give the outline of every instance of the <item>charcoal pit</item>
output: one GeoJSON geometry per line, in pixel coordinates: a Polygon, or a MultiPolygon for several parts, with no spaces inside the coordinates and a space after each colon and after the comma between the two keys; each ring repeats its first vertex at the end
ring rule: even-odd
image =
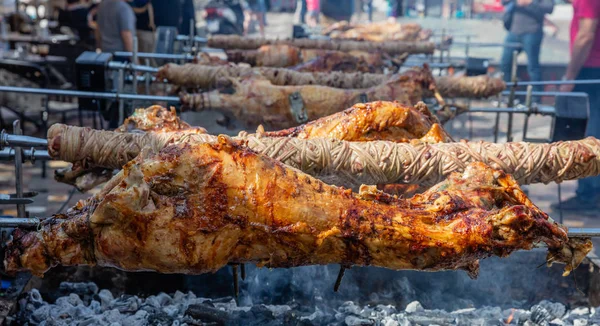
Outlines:
{"type": "Polygon", "coordinates": [[[462,271],[432,273],[412,271],[393,271],[377,268],[353,268],[346,270],[339,292],[335,293],[333,287],[339,270],[339,266],[315,266],[287,269],[261,269],[246,264],[246,279],[240,282],[240,294],[237,299],[233,297],[231,267],[214,274],[196,276],[164,275],[153,273],[127,273],[108,268],[57,268],[35,284],[35,288],[22,294],[18,302],[13,324],[46,325],[276,325],[282,324],[305,325],[492,325],[600,325],[600,316],[594,307],[600,305],[598,290],[599,269],[592,260],[586,262],[569,277],[562,277],[562,266],[539,267],[545,260],[545,250],[535,250],[527,252],[519,252],[506,259],[493,258],[482,260],[480,277],[473,281],[462,271]]]}

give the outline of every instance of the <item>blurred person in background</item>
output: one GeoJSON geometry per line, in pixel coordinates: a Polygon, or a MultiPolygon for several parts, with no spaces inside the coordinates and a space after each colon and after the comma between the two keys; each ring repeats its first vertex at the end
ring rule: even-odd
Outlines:
{"type": "Polygon", "coordinates": [[[294,22],[297,24],[304,24],[306,23],[307,5],[307,0],[297,0],[296,5],[296,9],[294,15],[294,22]]]}
{"type": "Polygon", "coordinates": [[[254,21],[258,22],[261,37],[265,38],[265,21],[264,16],[266,13],[266,5],[265,0],[247,0],[247,4],[248,6],[244,21],[244,35],[247,35],[249,32],[251,24],[254,21]]]}
{"type": "MultiPolygon", "coordinates": [[[[570,50],[571,56],[564,79],[571,80],[600,79],[600,0],[572,0],[574,13],[570,28],[570,50]]],[[[553,208],[559,208],[565,210],[595,210],[600,208],[600,177],[591,177],[579,180],[575,196],[563,202],[559,205],[553,205],[553,208]]],[[[584,92],[588,94],[590,108],[586,136],[600,137],[600,85],[596,84],[582,85],[569,84],[560,86],[560,91],[567,92],[584,92]]]]}
{"type": "MultiPolygon", "coordinates": [[[[180,34],[189,35],[192,27],[195,29],[196,19],[195,15],[196,13],[194,5],[194,0],[182,0],[182,21],[181,25],[180,34]]],[[[194,31],[194,35],[197,33],[194,31]]]]}
{"type": "Polygon", "coordinates": [[[319,21],[320,9],[320,0],[306,0],[307,7],[306,20],[306,24],[311,27],[315,27],[318,26],[319,21]]]}
{"type": "Polygon", "coordinates": [[[182,1],[178,0],[150,0],[154,10],[154,21],[157,28],[162,26],[167,27],[175,27],[179,31],[182,25],[182,14],[183,10],[182,5],[182,1]]]}
{"type": "Polygon", "coordinates": [[[92,47],[94,46],[93,30],[88,23],[88,19],[90,4],[88,1],[72,0],[67,0],[65,8],[59,10],[58,19],[59,24],[70,28],[79,38],[81,44],[92,47]]]}
{"type": "Polygon", "coordinates": [[[138,38],[138,52],[154,52],[156,26],[154,20],[154,10],[150,0],[132,0],[130,2],[136,17],[136,35],[138,38]]]}
{"type": "Polygon", "coordinates": [[[322,16],[321,17],[321,21],[325,26],[341,21],[349,21],[354,13],[354,0],[322,0],[320,6],[322,16]]]}
{"type": "MultiPolygon", "coordinates": [[[[504,75],[504,79],[507,83],[511,80],[511,76],[513,56],[513,51],[525,51],[527,58],[527,70],[531,81],[541,81],[541,70],[539,60],[541,46],[544,34],[543,29],[545,15],[552,13],[554,6],[554,0],[501,0],[506,9],[505,20],[505,26],[508,30],[504,43],[521,43],[521,48],[516,49],[513,47],[504,47],[501,59],[501,69],[504,75]]],[[[537,91],[542,90],[539,85],[533,88],[537,91]]]]}
{"type": "Polygon", "coordinates": [[[402,17],[403,15],[403,0],[387,0],[387,9],[388,7],[387,13],[388,21],[391,22],[396,22],[398,17],[402,17]]]}
{"type": "Polygon", "coordinates": [[[97,17],[96,40],[97,46],[102,52],[133,51],[133,36],[136,31],[136,18],[132,8],[126,2],[126,0],[103,0],[98,7],[97,12],[97,17]]]}
{"type": "Polygon", "coordinates": [[[4,20],[5,19],[10,15],[16,12],[16,0],[0,0],[0,19],[4,20]]]}

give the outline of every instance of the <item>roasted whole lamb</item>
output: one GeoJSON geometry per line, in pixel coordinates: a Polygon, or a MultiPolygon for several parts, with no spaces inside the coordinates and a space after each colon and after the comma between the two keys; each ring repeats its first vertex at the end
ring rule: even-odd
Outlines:
{"type": "Polygon", "coordinates": [[[479,163],[469,165],[463,174],[453,174],[445,181],[422,194],[404,201],[366,186],[359,194],[329,185],[256,152],[221,135],[216,143],[171,145],[154,155],[141,155],[130,163],[95,196],[79,203],[66,213],[44,220],[39,230],[30,232],[16,230],[6,249],[5,266],[8,272],[28,270],[39,277],[55,265],[91,265],[110,266],[129,271],[196,274],[216,271],[229,263],[250,263],[273,268],[337,263],[346,266],[378,266],[397,270],[408,269],[428,271],[464,269],[474,278],[477,274],[480,259],[495,255],[504,257],[516,250],[529,249],[543,241],[549,248],[548,260],[567,263],[566,273],[577,267],[591,247],[591,240],[568,240],[566,228],[556,223],[529,201],[512,177],[479,163]]]}
{"type": "MultiPolygon", "coordinates": [[[[180,65],[174,64],[168,64],[160,68],[158,78],[167,80],[173,84],[186,87],[208,89],[217,87],[220,79],[234,77],[245,77],[257,74],[267,79],[274,85],[284,86],[297,85],[318,85],[346,89],[358,89],[374,87],[384,83],[395,75],[390,75],[354,72],[349,73],[339,72],[302,72],[281,68],[259,67],[250,67],[238,65],[218,66],[191,64],[180,65]]],[[[436,89],[443,98],[485,98],[497,95],[507,88],[502,79],[483,75],[481,76],[451,76],[435,77],[436,89]]],[[[431,91],[426,91],[426,98],[434,95],[431,91]]]]}
{"type": "Polygon", "coordinates": [[[230,78],[229,85],[224,85],[218,89],[204,93],[188,94],[182,94],[181,99],[185,108],[197,111],[211,109],[215,109],[232,116],[249,125],[257,125],[262,124],[269,129],[278,129],[296,126],[305,121],[313,120],[342,111],[362,101],[364,96],[370,101],[397,101],[405,105],[413,105],[421,101],[425,93],[435,91],[435,83],[429,70],[425,67],[412,69],[402,74],[394,76],[382,84],[366,89],[341,89],[323,86],[310,85],[296,86],[281,86],[273,85],[268,79],[258,76],[238,79],[230,78]],[[305,112],[301,115],[292,111],[291,96],[297,94],[302,108],[305,112]]]}
{"type": "Polygon", "coordinates": [[[343,40],[309,39],[305,38],[301,39],[282,40],[258,38],[250,38],[234,35],[214,35],[208,38],[207,44],[209,47],[229,50],[233,49],[248,50],[257,49],[265,45],[289,45],[303,49],[312,49],[329,50],[347,52],[356,51],[371,52],[380,52],[392,55],[411,54],[432,54],[435,50],[435,44],[430,42],[411,42],[399,41],[377,42],[363,41],[343,40]]]}

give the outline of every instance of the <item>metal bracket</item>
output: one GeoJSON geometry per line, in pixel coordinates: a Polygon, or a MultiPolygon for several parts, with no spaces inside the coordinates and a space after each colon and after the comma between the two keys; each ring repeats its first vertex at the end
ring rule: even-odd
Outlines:
{"type": "Polygon", "coordinates": [[[304,103],[301,95],[299,92],[295,92],[289,95],[290,109],[292,115],[297,123],[304,123],[308,121],[308,117],[304,103]]]}

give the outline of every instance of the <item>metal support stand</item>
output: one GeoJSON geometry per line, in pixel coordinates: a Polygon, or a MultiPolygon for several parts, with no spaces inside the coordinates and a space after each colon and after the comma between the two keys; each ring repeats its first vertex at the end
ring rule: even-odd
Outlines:
{"type": "MultiPolygon", "coordinates": [[[[138,47],[139,45],[137,36],[133,36],[133,50],[132,63],[135,65],[139,64],[138,63],[138,47]]],[[[135,71],[133,71],[133,82],[132,80],[133,89],[132,93],[137,95],[137,89],[138,83],[137,76],[135,71]]],[[[120,122],[122,122],[121,119],[120,122]]]]}
{"type": "MultiPolygon", "coordinates": [[[[23,160],[22,156],[21,147],[14,147],[15,153],[15,169],[16,189],[16,193],[18,198],[22,198],[23,194],[23,160]]],[[[26,217],[25,205],[21,203],[17,205],[17,217],[22,218],[26,217]]],[[[20,121],[16,120],[13,124],[13,133],[16,135],[22,135],[22,131],[20,125],[20,121]]]]}
{"type": "Polygon", "coordinates": [[[340,266],[340,270],[337,277],[334,287],[334,292],[338,292],[340,285],[345,273],[346,267],[342,266],[340,266]]]}
{"type": "MultiPolygon", "coordinates": [[[[517,85],[517,70],[518,66],[517,61],[518,55],[518,51],[513,51],[513,59],[512,64],[511,79],[514,85],[511,89],[511,94],[509,98],[508,107],[514,107],[515,97],[515,93],[517,85]]],[[[513,138],[512,134],[513,124],[513,113],[508,113],[507,137],[507,142],[512,142],[513,138]]]]}
{"type": "MultiPolygon", "coordinates": [[[[117,96],[118,96],[123,93],[124,87],[124,72],[123,68],[118,70],[117,92],[117,96]]],[[[125,116],[124,101],[120,98],[119,97],[118,104],[118,124],[120,125],[124,122],[125,116]]]]}
{"type": "MultiPolygon", "coordinates": [[[[494,132],[494,143],[496,143],[498,142],[499,132],[499,126],[500,116],[500,112],[497,112],[495,117],[494,132]]],[[[501,102],[499,98],[496,105],[497,108],[500,108],[501,104],[501,102]]]]}
{"type": "Polygon", "coordinates": [[[233,276],[233,280],[234,296],[237,298],[239,294],[239,285],[238,266],[237,264],[233,264],[232,266],[233,276]]]}

